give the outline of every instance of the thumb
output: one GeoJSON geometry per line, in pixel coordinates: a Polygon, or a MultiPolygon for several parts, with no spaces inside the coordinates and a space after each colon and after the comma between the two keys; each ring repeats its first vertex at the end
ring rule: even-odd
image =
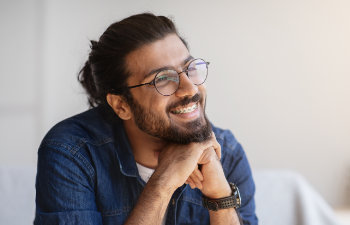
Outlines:
{"type": "Polygon", "coordinates": [[[211,138],[211,142],[216,153],[219,159],[221,159],[221,147],[219,143],[217,142],[216,137],[214,132],[212,132],[211,138]]]}
{"type": "Polygon", "coordinates": [[[200,157],[198,161],[198,164],[207,164],[209,163],[214,159],[219,157],[217,156],[215,151],[213,147],[208,147],[210,148],[205,149],[200,157]]]}

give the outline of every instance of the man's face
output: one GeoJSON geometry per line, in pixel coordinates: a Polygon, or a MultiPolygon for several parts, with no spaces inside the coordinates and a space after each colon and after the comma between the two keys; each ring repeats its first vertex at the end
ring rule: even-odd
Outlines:
{"type": "MultiPolygon", "coordinates": [[[[184,144],[192,142],[200,142],[209,138],[211,134],[211,127],[209,122],[206,117],[204,109],[205,105],[206,91],[203,85],[195,86],[184,73],[180,73],[180,84],[178,90],[172,95],[168,96],[164,96],[159,93],[153,85],[147,85],[136,88],[130,89],[133,99],[129,103],[132,113],[133,124],[139,129],[148,134],[166,141],[184,144]]],[[[127,70],[131,74],[127,82],[129,86],[151,82],[154,78],[156,74],[151,72],[162,68],[173,69],[179,72],[187,68],[189,62],[192,58],[189,53],[186,47],[176,34],[171,34],[162,39],[144,46],[134,51],[127,56],[126,61],[127,70]]]]}

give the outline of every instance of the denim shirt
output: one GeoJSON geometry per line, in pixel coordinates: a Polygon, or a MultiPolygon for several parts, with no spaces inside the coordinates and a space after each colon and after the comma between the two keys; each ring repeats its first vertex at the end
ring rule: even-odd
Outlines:
{"type": "MultiPolygon", "coordinates": [[[[67,119],[59,123],[50,130],[43,140],[38,151],[38,163],[36,183],[36,212],[34,224],[39,225],[73,224],[78,225],[116,225],[123,224],[137,202],[138,198],[144,187],[145,183],[138,174],[138,170],[121,119],[107,120],[103,109],[97,107],[67,119]]],[[[212,127],[222,151],[222,157],[221,161],[227,180],[236,184],[239,188],[242,200],[242,206],[238,210],[245,224],[257,224],[257,218],[255,214],[254,192],[255,188],[250,167],[242,147],[236,140],[230,131],[212,127]]],[[[202,205],[200,190],[196,189],[192,190],[188,185],[183,185],[175,191],[169,203],[166,224],[209,224],[209,212],[202,205]]]]}

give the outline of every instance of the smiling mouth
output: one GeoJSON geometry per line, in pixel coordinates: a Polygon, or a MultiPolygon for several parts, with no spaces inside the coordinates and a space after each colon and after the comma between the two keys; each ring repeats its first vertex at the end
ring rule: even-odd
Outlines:
{"type": "Polygon", "coordinates": [[[171,113],[176,114],[181,114],[190,113],[194,111],[198,108],[198,102],[190,106],[186,107],[179,107],[172,110],[171,109],[171,113]]]}

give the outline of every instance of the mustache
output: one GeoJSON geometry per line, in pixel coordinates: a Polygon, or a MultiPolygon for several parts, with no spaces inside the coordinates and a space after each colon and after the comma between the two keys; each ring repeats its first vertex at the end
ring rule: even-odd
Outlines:
{"type": "Polygon", "coordinates": [[[180,106],[184,106],[193,102],[197,102],[203,98],[201,97],[203,97],[201,93],[197,93],[192,97],[186,97],[177,102],[172,104],[167,107],[167,111],[170,111],[170,109],[175,108],[180,106]]]}

